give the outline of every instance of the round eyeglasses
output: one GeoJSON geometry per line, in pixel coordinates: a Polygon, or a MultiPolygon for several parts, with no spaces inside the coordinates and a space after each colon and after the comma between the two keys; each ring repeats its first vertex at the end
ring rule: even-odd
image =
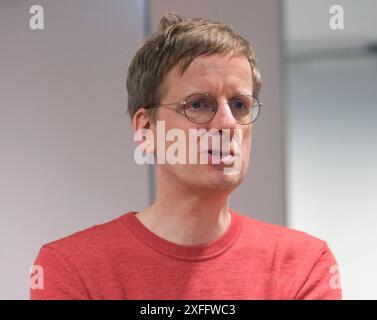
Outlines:
{"type": "MultiPolygon", "coordinates": [[[[183,108],[184,114],[189,121],[198,124],[204,124],[210,122],[214,117],[218,109],[218,103],[214,97],[207,93],[198,93],[188,96],[184,101],[161,104],[150,104],[145,108],[164,107],[170,105],[181,105],[183,108]]],[[[252,123],[257,119],[260,109],[263,105],[259,100],[251,95],[239,95],[227,100],[227,101],[233,116],[237,123],[243,125],[247,125],[252,123]]],[[[181,114],[177,109],[170,108],[181,114]]]]}

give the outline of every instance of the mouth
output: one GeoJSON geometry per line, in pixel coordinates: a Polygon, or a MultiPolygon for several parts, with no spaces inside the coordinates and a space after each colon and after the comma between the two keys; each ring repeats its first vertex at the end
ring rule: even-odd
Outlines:
{"type": "Polygon", "coordinates": [[[208,152],[209,158],[209,162],[212,163],[230,164],[234,162],[235,158],[235,154],[233,150],[221,150],[209,149],[208,152]]]}

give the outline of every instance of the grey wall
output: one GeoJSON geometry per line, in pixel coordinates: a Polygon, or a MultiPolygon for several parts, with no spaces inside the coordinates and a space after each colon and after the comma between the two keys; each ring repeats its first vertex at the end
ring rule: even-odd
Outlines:
{"type": "Polygon", "coordinates": [[[127,66],[144,34],[156,28],[163,11],[174,10],[185,16],[203,16],[227,22],[252,42],[259,60],[263,78],[262,100],[265,106],[254,128],[250,170],[246,180],[232,198],[232,207],[240,212],[263,220],[285,224],[284,185],[284,154],[281,61],[280,7],[279,0],[261,1],[178,1],[154,0],[149,3],[141,0],[79,0],[49,0],[27,1],[1,0],[0,5],[0,178],[0,272],[2,276],[0,299],[28,299],[28,272],[41,245],[80,230],[112,219],[130,210],[138,210],[146,206],[153,196],[151,192],[152,183],[148,168],[137,166],[133,160],[133,146],[130,122],[125,114],[127,97],[125,85],[127,66]],[[45,30],[30,30],[29,25],[29,9],[32,4],[42,5],[45,11],[45,30]]]}
{"type": "Polygon", "coordinates": [[[279,0],[264,1],[260,0],[240,0],[236,1],[220,0],[200,0],[186,1],[164,0],[152,0],[150,10],[150,23],[152,31],[157,29],[162,14],[167,11],[175,11],[183,16],[191,17],[200,16],[224,22],[232,26],[252,43],[258,59],[262,75],[262,86],[261,99],[265,106],[257,120],[254,124],[250,166],[248,176],[240,187],[234,193],[231,198],[231,207],[241,213],[262,220],[285,225],[285,215],[284,138],[283,134],[284,128],[283,118],[284,114],[282,92],[282,50],[281,9],[279,0]]]}
{"type": "Polygon", "coordinates": [[[0,5],[0,175],[0,273],[2,277],[0,288],[0,299],[28,298],[27,282],[29,269],[41,245],[84,228],[110,220],[129,210],[145,207],[149,200],[148,169],[137,165],[133,162],[133,144],[129,121],[125,113],[127,100],[125,84],[127,66],[144,32],[144,1],[65,0],[27,1],[1,0],[0,5]],[[29,9],[32,4],[41,4],[45,11],[45,30],[30,30],[29,25],[29,9]]]}

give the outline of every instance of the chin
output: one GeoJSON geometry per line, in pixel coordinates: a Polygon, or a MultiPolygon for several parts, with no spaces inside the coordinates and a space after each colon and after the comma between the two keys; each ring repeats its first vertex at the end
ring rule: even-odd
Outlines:
{"type": "Polygon", "coordinates": [[[232,175],[224,175],[223,170],[216,169],[206,173],[202,175],[200,179],[202,183],[200,183],[205,189],[210,190],[223,190],[232,191],[240,185],[243,179],[243,175],[242,172],[238,174],[232,175]]]}
{"type": "Polygon", "coordinates": [[[186,165],[168,167],[170,170],[165,171],[165,175],[171,178],[194,193],[201,193],[215,191],[222,191],[229,193],[239,186],[245,175],[245,168],[242,168],[240,173],[233,175],[225,175],[223,171],[224,167],[209,164],[207,165],[203,165],[191,167],[186,165]],[[167,172],[170,174],[166,175],[167,172]]]}

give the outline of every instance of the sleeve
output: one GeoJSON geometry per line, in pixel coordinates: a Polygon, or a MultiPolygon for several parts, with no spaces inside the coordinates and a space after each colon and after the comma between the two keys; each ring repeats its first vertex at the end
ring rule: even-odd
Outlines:
{"type": "Polygon", "coordinates": [[[326,243],[319,258],[313,266],[309,274],[295,298],[299,300],[342,300],[342,295],[340,269],[338,264],[334,256],[326,243]]]}
{"type": "Polygon", "coordinates": [[[73,265],[69,263],[63,253],[52,247],[46,246],[42,246],[35,260],[30,272],[29,285],[30,300],[76,300],[89,299],[88,295],[83,286],[78,275],[75,273],[73,265]]]}

